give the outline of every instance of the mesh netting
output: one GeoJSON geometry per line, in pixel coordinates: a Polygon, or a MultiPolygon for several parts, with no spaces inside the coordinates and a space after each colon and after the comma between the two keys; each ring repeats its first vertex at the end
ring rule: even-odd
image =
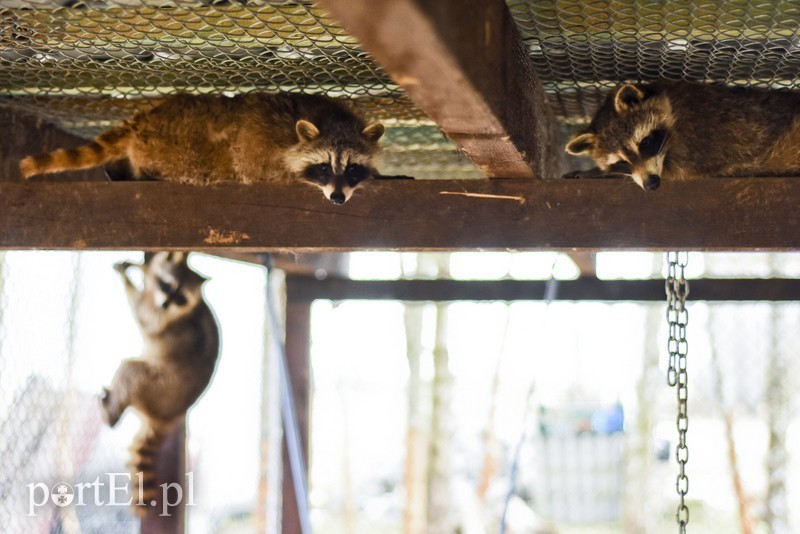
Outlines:
{"type": "MultiPolygon", "coordinates": [[[[32,112],[83,136],[91,136],[163,96],[177,92],[229,94],[252,91],[283,91],[321,93],[349,99],[368,117],[386,122],[390,128],[384,172],[429,177],[478,178],[482,173],[455,149],[405,94],[336,22],[312,3],[307,1],[123,0],[0,0],[0,96],[9,104],[32,112]]],[[[800,6],[795,2],[749,2],[741,0],[682,0],[668,3],[639,0],[507,0],[557,118],[568,125],[581,124],[590,117],[606,90],[622,80],[678,79],[794,89],[800,72],[800,6]]]]}
{"type": "Polygon", "coordinates": [[[592,115],[606,91],[622,80],[647,81],[657,79],[714,82],[736,85],[794,89],[800,79],[800,4],[786,1],[708,0],[682,0],[667,2],[636,0],[598,0],[587,2],[568,0],[509,0],[508,3],[556,114],[563,122],[582,123],[592,115]]]}
{"type": "Polygon", "coordinates": [[[36,113],[79,135],[90,137],[144,107],[155,105],[162,96],[179,92],[232,94],[253,91],[322,93],[351,100],[362,113],[389,126],[384,174],[408,174],[424,177],[478,177],[482,173],[456,150],[368,55],[329,16],[308,2],[225,2],[126,0],[74,2],[43,0],[28,2],[0,0],[0,94],[13,106],[36,113]]]}
{"type": "MultiPolygon", "coordinates": [[[[129,447],[141,423],[130,409],[113,429],[103,423],[98,395],[110,382],[122,360],[142,353],[142,340],[118,275],[112,267],[118,260],[141,261],[141,254],[113,252],[0,252],[0,532],[7,534],[47,533],[54,534],[138,533],[141,525],[126,503],[131,497],[128,482],[129,447]],[[68,486],[73,500],[62,507],[56,499],[59,485],[68,486]]],[[[192,492],[193,501],[186,501],[187,533],[222,531],[237,517],[240,523],[251,520],[250,511],[258,493],[259,433],[261,378],[260,366],[263,359],[265,274],[260,268],[206,256],[191,255],[190,264],[200,272],[215,279],[205,284],[204,295],[218,316],[223,345],[216,373],[206,393],[189,411],[186,471],[194,477],[184,479],[187,493],[192,492]]],[[[135,270],[130,273],[138,285],[135,270]]]]}

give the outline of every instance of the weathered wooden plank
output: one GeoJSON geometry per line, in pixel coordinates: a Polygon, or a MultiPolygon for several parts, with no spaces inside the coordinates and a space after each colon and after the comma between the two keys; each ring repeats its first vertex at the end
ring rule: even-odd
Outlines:
{"type": "Polygon", "coordinates": [[[326,7],[407,92],[410,96],[489,177],[522,178],[559,176],[563,146],[545,102],[542,87],[534,73],[525,47],[503,0],[396,0],[385,2],[370,0],[319,0],[326,7]]]}
{"type": "MultiPolygon", "coordinates": [[[[290,276],[287,280],[287,287],[296,301],[359,299],[363,300],[444,301],[540,301],[544,299],[547,281],[534,280],[354,280],[335,278],[319,280],[312,277],[290,276]]],[[[784,302],[800,302],[800,279],[699,279],[689,281],[691,301],[784,302]]],[[[582,278],[575,280],[559,281],[555,297],[558,301],[653,302],[663,302],[666,298],[663,280],[599,280],[595,278],[582,278]]]]}
{"type": "MultiPolygon", "coordinates": [[[[311,391],[310,348],[310,323],[311,311],[309,302],[296,301],[291,294],[287,293],[285,337],[286,354],[288,369],[297,417],[307,474],[309,462],[309,446],[311,391]]],[[[296,488],[291,474],[286,433],[284,433],[283,448],[283,483],[281,532],[302,534],[302,526],[295,494],[296,488]]]]}
{"type": "Polygon", "coordinates": [[[749,179],[717,179],[679,183],[666,182],[655,192],[645,192],[626,180],[483,180],[377,181],[364,187],[344,206],[333,206],[316,190],[301,184],[224,185],[200,187],[166,183],[28,183],[0,182],[0,249],[165,249],[265,251],[323,251],[381,249],[418,250],[514,249],[523,250],[620,249],[766,250],[800,250],[800,178],[749,179]]]}

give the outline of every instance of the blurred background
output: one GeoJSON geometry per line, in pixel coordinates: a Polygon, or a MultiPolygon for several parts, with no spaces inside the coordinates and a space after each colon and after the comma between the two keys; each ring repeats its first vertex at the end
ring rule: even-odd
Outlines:
{"type": "MultiPolygon", "coordinates": [[[[666,304],[543,301],[424,303],[318,300],[311,305],[311,410],[310,497],[316,533],[496,533],[506,505],[506,533],[673,533],[677,498],[675,491],[676,399],[666,382],[666,304]]],[[[28,516],[28,483],[89,482],[110,472],[126,472],[127,448],[139,422],[130,412],[113,431],[101,423],[96,394],[109,383],[120,360],[139,355],[142,342],[112,264],[122,260],[141,261],[141,254],[128,252],[0,252],[0,523],[2,532],[138,532],[139,525],[125,506],[42,507],[35,517],[28,516]]],[[[791,532],[800,525],[796,353],[800,345],[800,306],[795,303],[692,303],[689,295],[689,498],[691,530],[702,532],[791,532]]],[[[210,388],[190,412],[187,439],[195,505],[187,507],[187,533],[274,532],[276,520],[258,521],[258,514],[277,514],[279,497],[263,503],[261,437],[271,412],[263,409],[267,371],[266,270],[257,266],[194,253],[189,264],[211,278],[204,291],[222,327],[222,356],[210,388]]],[[[349,276],[358,279],[443,278],[480,280],[574,278],[580,273],[570,258],[559,253],[474,253],[428,254],[367,252],[348,255],[349,276]]],[[[800,254],[690,254],[687,277],[800,277],[800,254]]],[[[664,276],[663,254],[597,253],[597,277],[604,279],[657,279],[664,276]]]]}

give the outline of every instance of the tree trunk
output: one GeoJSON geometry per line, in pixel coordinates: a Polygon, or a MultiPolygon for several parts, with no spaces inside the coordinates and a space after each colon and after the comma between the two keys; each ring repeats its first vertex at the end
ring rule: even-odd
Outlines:
{"type": "Polygon", "coordinates": [[[657,491],[653,484],[653,470],[654,466],[652,429],[654,425],[654,415],[659,391],[667,386],[663,373],[659,369],[659,348],[656,344],[658,329],[662,326],[663,305],[652,305],[647,307],[645,314],[645,342],[641,374],[636,385],[636,405],[635,412],[631,413],[632,423],[625,442],[625,464],[623,492],[623,526],[625,534],[645,534],[653,530],[649,520],[658,512],[653,506],[653,496],[657,491]]]}
{"type": "Polygon", "coordinates": [[[770,325],[772,332],[770,348],[767,362],[765,396],[769,441],[766,463],[767,479],[767,488],[764,519],[769,532],[773,534],[788,534],[790,530],[788,517],[789,513],[786,492],[786,481],[789,459],[786,447],[786,437],[791,419],[791,396],[787,381],[791,371],[788,359],[781,349],[781,337],[785,330],[780,327],[781,315],[777,305],[773,304],[770,325]]]}
{"type": "MultiPolygon", "coordinates": [[[[713,330],[710,329],[712,333],[711,354],[711,365],[714,375],[714,390],[719,410],[723,417],[726,443],[730,470],[733,487],[737,500],[741,528],[743,534],[751,534],[753,530],[753,524],[750,514],[750,500],[744,488],[740,471],[734,435],[734,420],[733,409],[726,400],[723,384],[723,372],[717,349],[718,344],[714,340],[713,330]]],[[[714,325],[714,312],[709,310],[709,325],[714,325]]]]}
{"type": "Polygon", "coordinates": [[[427,445],[426,414],[422,402],[426,396],[425,385],[420,372],[420,365],[423,351],[422,332],[424,304],[406,303],[404,315],[409,373],[407,389],[408,401],[405,478],[406,500],[403,528],[404,534],[424,534],[426,530],[427,508],[426,460],[427,445]]]}
{"type": "MultiPolygon", "coordinates": [[[[428,472],[428,534],[451,534],[454,529],[450,487],[451,477],[450,453],[452,435],[450,406],[452,393],[452,378],[449,368],[449,353],[447,344],[448,304],[436,304],[436,329],[433,354],[434,362],[434,376],[432,388],[431,419],[428,472]]],[[[435,261],[439,277],[449,277],[449,256],[445,254],[420,255],[419,262],[435,261]]]]}

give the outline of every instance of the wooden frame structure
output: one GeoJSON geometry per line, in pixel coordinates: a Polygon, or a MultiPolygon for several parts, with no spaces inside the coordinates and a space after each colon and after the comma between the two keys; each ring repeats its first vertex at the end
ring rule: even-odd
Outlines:
{"type": "MultiPolygon", "coordinates": [[[[618,249],[781,250],[800,249],[800,214],[795,206],[800,193],[800,181],[791,178],[715,179],[682,183],[665,183],[656,192],[644,192],[627,180],[547,180],[529,179],[386,181],[368,184],[345,206],[330,206],[317,191],[302,184],[223,185],[205,188],[162,183],[65,183],[63,178],[19,184],[16,163],[28,153],[84,143],[11,111],[0,111],[0,130],[9,142],[0,147],[0,249],[155,249],[280,251],[318,251],[372,249],[432,250],[495,249],[533,250],[618,249]]],[[[527,56],[503,0],[425,2],[421,0],[394,0],[387,2],[325,0],[321,3],[344,22],[415,100],[488,176],[502,178],[556,178],[564,170],[559,155],[563,148],[527,56]]],[[[72,174],[71,180],[99,179],[101,172],[72,174]]]]}
{"type": "MultiPolygon", "coordinates": [[[[222,185],[204,188],[163,183],[105,183],[100,172],[77,173],[70,178],[19,183],[16,161],[32,152],[82,144],[79,140],[10,110],[0,110],[0,131],[6,141],[0,147],[0,249],[181,249],[219,252],[290,251],[313,252],[380,249],[409,250],[596,250],[607,249],[800,250],[799,180],[788,178],[732,179],[663,184],[657,192],[644,192],[631,183],[617,180],[580,181],[555,180],[564,170],[561,140],[525,51],[503,0],[445,0],[437,3],[420,0],[321,0],[430,117],[492,180],[383,181],[369,184],[344,206],[332,206],[316,191],[301,184],[222,185]]],[[[290,280],[286,343],[307,450],[309,394],[308,339],[310,301],[317,296],[348,298],[370,285],[348,281],[290,280]]],[[[505,282],[482,288],[462,282],[392,282],[392,298],[451,300],[457,291],[491,291],[499,301],[521,288],[505,282]]],[[[632,283],[566,282],[580,294],[606,299],[616,291],[628,297],[663,295],[661,282],[632,283]]],[[[797,299],[798,282],[751,281],[747,287],[767,297],[782,295],[790,285],[792,298],[797,299]]],[[[290,479],[284,476],[284,533],[299,532],[290,479]]],[[[722,282],[708,284],[709,292],[729,291],[722,282]]],[[[541,284],[529,283],[524,291],[541,292],[541,284]]],[[[389,290],[371,283],[372,296],[389,290]]]]}

